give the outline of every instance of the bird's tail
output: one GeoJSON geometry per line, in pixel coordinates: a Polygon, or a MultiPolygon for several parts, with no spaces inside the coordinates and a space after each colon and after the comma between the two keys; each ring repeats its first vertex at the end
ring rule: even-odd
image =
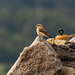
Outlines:
{"type": "Polygon", "coordinates": [[[51,38],[52,38],[50,35],[48,36],[51,38]]]}

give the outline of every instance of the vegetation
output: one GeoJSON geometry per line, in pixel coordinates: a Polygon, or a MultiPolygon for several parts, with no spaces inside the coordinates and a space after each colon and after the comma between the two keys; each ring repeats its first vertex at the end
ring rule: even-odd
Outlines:
{"type": "Polygon", "coordinates": [[[10,63],[0,63],[0,75],[6,75],[7,72],[12,64],[10,63]]]}
{"type": "MultiPolygon", "coordinates": [[[[22,51],[24,47],[30,45],[35,38],[36,37],[35,26],[37,23],[41,23],[49,33],[52,37],[54,37],[58,34],[57,30],[60,28],[63,28],[67,34],[71,34],[75,33],[75,1],[73,0],[61,0],[63,1],[57,0],[58,1],[54,0],[0,0],[0,62],[8,62],[6,63],[14,62],[17,58],[18,57],[20,52],[22,51]]],[[[5,65],[3,64],[1,64],[0,67],[0,73],[3,73],[1,74],[0,75],[4,75],[5,73],[4,74],[5,69],[5,65]]]]}

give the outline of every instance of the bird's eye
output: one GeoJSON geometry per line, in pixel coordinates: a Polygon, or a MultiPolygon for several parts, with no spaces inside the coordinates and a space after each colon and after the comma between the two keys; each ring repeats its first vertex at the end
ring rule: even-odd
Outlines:
{"type": "Polygon", "coordinates": [[[41,25],[36,25],[39,26],[41,25]]]}

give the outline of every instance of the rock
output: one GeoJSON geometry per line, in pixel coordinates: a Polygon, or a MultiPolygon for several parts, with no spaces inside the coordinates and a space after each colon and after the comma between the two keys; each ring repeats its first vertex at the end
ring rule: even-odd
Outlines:
{"type": "Polygon", "coordinates": [[[68,41],[72,39],[74,36],[75,38],[75,34],[71,34],[73,35],[69,35],[68,41]]]}
{"type": "Polygon", "coordinates": [[[69,67],[74,68],[75,66],[75,43],[72,42],[68,42],[64,44],[66,45],[62,46],[63,45],[58,46],[54,44],[52,46],[57,53],[59,58],[61,59],[63,65],[69,67]]]}
{"type": "Polygon", "coordinates": [[[57,40],[54,38],[48,38],[47,41],[52,44],[60,45],[64,45],[66,41],[62,40],[57,40]]]}
{"type": "Polygon", "coordinates": [[[68,41],[70,42],[75,42],[75,37],[73,37],[73,38],[68,41]]]}
{"type": "MultiPolygon", "coordinates": [[[[28,47],[25,47],[24,49],[15,63],[12,67],[7,74],[8,75],[75,75],[75,68],[74,70],[75,66],[75,42],[73,42],[71,41],[72,42],[67,41],[63,44],[59,45],[55,43],[53,43],[51,44],[41,37],[37,37],[33,43],[28,47]]],[[[71,37],[70,41],[71,39],[72,39],[71,37]]]]}
{"type": "MultiPolygon", "coordinates": [[[[75,42],[67,42],[66,41],[65,46],[73,51],[75,51],[75,42]]],[[[69,49],[69,51],[70,51],[70,50],[69,49]]]]}
{"type": "Polygon", "coordinates": [[[74,68],[67,67],[63,66],[63,68],[55,73],[54,75],[74,75],[75,73],[75,72],[74,68]]]}
{"type": "Polygon", "coordinates": [[[40,40],[40,38],[38,36],[33,43],[28,47],[25,47],[24,49],[15,63],[12,67],[7,74],[8,75],[54,75],[57,71],[62,69],[62,67],[63,67],[61,62],[59,58],[58,59],[57,54],[54,50],[50,44],[43,39],[40,40]]]}
{"type": "Polygon", "coordinates": [[[75,69],[73,68],[63,66],[63,69],[62,69],[65,75],[74,75],[75,73],[75,69]]]}

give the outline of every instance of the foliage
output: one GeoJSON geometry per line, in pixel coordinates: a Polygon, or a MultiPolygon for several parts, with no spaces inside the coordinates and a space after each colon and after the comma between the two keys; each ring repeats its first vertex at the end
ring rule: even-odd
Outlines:
{"type": "Polygon", "coordinates": [[[0,63],[0,75],[6,75],[7,72],[11,65],[9,62],[9,64],[5,63],[0,63]]]}

